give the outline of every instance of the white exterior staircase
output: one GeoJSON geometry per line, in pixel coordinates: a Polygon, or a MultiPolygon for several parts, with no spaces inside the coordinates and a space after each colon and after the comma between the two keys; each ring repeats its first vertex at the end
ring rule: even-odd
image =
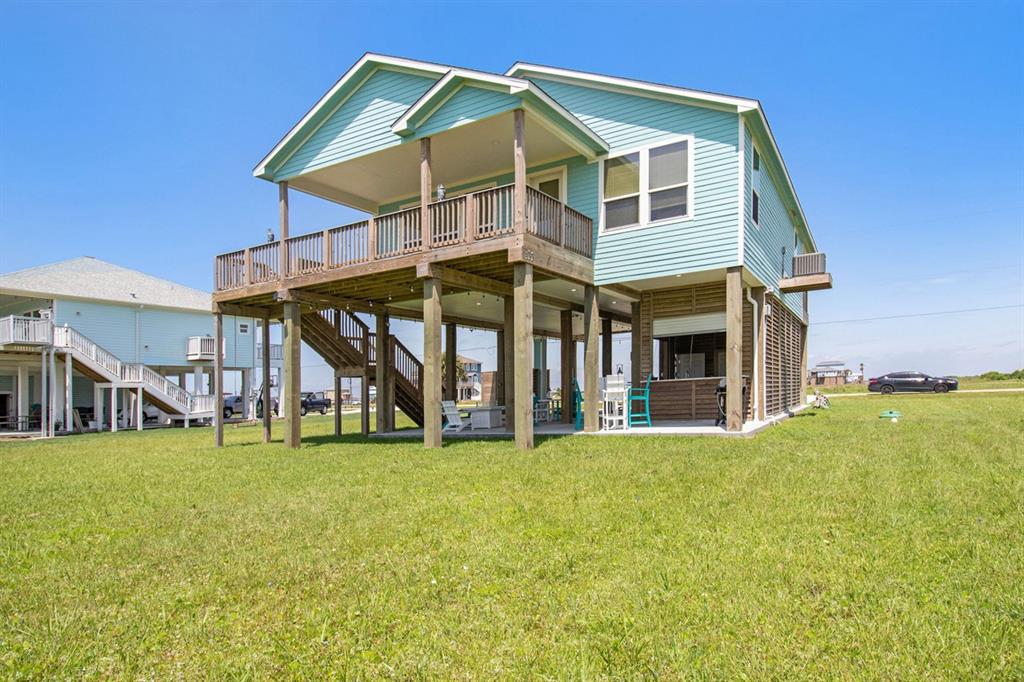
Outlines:
{"type": "Polygon", "coordinates": [[[0,320],[0,347],[10,344],[21,346],[50,346],[70,355],[78,369],[100,383],[108,383],[117,388],[141,388],[150,402],[169,415],[197,419],[212,418],[215,407],[215,395],[193,395],[146,365],[139,363],[126,363],[76,330],[66,325],[58,326],[46,319],[11,316],[0,320]]]}

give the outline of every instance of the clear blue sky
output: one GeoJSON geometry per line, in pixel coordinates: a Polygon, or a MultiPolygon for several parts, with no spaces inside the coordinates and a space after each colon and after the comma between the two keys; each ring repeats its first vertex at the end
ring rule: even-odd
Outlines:
{"type": "MultiPolygon", "coordinates": [[[[812,295],[811,361],[836,358],[867,365],[868,374],[902,368],[959,374],[1024,366],[1024,52],[1022,3],[632,4],[567,5],[519,1],[515,3],[414,4],[276,3],[222,4],[2,2],[0,14],[0,272],[90,254],[206,290],[211,287],[212,255],[258,241],[276,220],[276,187],[250,176],[254,164],[364,51],[376,51],[500,72],[519,59],[759,98],[765,107],[819,245],[828,255],[837,288],[812,295]],[[835,321],[997,306],[1007,308],[897,320],[824,324],[835,321]]],[[[344,222],[352,211],[304,196],[293,201],[293,232],[344,222]]],[[[492,335],[478,333],[459,338],[467,354],[492,362],[492,335]]],[[[305,387],[321,388],[329,381],[318,357],[306,353],[305,387]]],[[[419,331],[410,324],[399,335],[418,348],[419,331]]]]}

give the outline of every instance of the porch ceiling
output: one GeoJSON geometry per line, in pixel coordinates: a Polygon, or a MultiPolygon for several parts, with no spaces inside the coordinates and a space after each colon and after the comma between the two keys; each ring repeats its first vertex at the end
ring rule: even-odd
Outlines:
{"type": "MultiPolygon", "coordinates": [[[[403,200],[418,201],[420,141],[412,140],[379,152],[323,168],[291,179],[288,184],[295,189],[374,213],[380,205],[403,200]]],[[[451,188],[511,172],[513,162],[514,128],[512,112],[506,112],[483,120],[465,124],[433,136],[431,141],[432,177],[435,186],[439,183],[451,188]]],[[[575,150],[528,114],[525,118],[526,158],[529,166],[575,155],[575,150]]]]}

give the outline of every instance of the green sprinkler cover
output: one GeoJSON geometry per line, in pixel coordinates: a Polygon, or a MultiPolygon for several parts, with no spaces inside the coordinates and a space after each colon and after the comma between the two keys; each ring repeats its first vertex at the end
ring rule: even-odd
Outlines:
{"type": "Polygon", "coordinates": [[[902,417],[902,413],[898,411],[894,410],[887,410],[881,412],[879,416],[881,418],[887,419],[898,418],[902,417]]]}

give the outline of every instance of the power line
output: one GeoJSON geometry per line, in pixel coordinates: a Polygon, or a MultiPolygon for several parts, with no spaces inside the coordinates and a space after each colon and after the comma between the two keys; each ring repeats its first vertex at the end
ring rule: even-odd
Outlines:
{"type": "Polygon", "coordinates": [[[822,325],[873,321],[897,319],[922,317],[985,311],[1012,309],[1015,308],[1024,308],[1024,304],[1015,304],[1011,305],[960,309],[941,311],[884,316],[841,320],[834,320],[819,322],[812,322],[812,326],[818,326],[822,325]]]}

